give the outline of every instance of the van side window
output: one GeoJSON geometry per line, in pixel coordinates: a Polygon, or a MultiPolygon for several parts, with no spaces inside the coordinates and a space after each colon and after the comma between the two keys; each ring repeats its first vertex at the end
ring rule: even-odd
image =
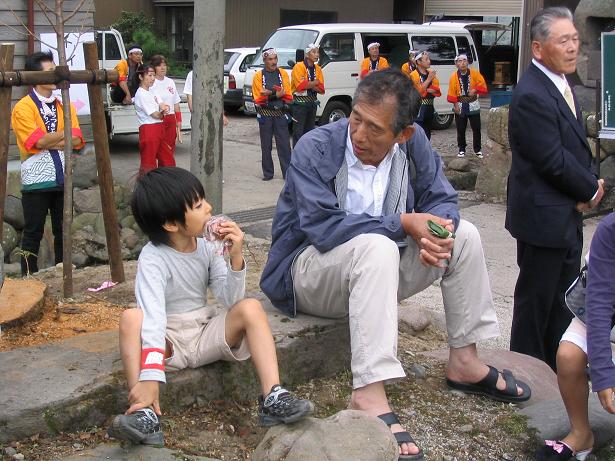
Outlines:
{"type": "Polygon", "coordinates": [[[121,55],[119,47],[117,41],[116,37],[112,34],[105,34],[105,55],[106,53],[105,60],[122,60],[121,55]]]}
{"type": "Polygon", "coordinates": [[[408,52],[409,46],[407,34],[393,34],[381,35],[365,33],[366,34],[361,34],[363,43],[362,48],[364,57],[368,57],[369,55],[366,48],[368,44],[375,42],[380,43],[380,56],[386,58],[392,67],[400,68],[408,59],[408,52]]]}
{"type": "Polygon", "coordinates": [[[323,37],[320,43],[320,53],[319,64],[323,67],[330,62],[349,61],[355,61],[354,34],[352,33],[341,33],[337,34],[328,34],[323,37]]]}
{"type": "Polygon", "coordinates": [[[464,36],[456,36],[457,46],[458,50],[458,54],[464,54],[467,56],[469,64],[472,64],[476,57],[473,54],[473,49],[471,49],[468,39],[464,36]]]}
{"type": "Polygon", "coordinates": [[[250,64],[253,60],[256,55],[254,54],[248,54],[244,59],[240,65],[239,67],[239,71],[241,72],[245,72],[250,64]]]}
{"type": "Polygon", "coordinates": [[[432,65],[454,65],[454,59],[456,55],[456,47],[452,36],[412,36],[412,49],[421,51],[428,50],[432,65]]]}

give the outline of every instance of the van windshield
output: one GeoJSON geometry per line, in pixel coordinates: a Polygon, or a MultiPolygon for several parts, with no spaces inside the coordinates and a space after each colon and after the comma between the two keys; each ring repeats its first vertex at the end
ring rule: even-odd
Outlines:
{"type": "MultiPolygon", "coordinates": [[[[303,50],[308,44],[315,43],[318,36],[318,31],[299,29],[282,29],[276,31],[267,41],[261,49],[275,48],[278,54],[278,63],[279,67],[289,67],[288,62],[290,60],[295,61],[296,57],[296,50],[299,49],[303,50]]],[[[263,66],[263,60],[260,52],[255,58],[251,66],[263,66]]]]}

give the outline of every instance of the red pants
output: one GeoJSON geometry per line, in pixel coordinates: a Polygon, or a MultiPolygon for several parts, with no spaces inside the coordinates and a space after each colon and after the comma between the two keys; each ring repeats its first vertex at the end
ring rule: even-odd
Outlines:
{"type": "Polygon", "coordinates": [[[139,144],[141,161],[139,173],[142,174],[159,166],[175,166],[175,161],[173,155],[168,153],[168,151],[162,148],[164,130],[163,123],[143,124],[139,129],[139,144]]]}
{"type": "MultiPolygon", "coordinates": [[[[175,114],[168,114],[164,116],[163,123],[163,141],[161,146],[161,150],[164,151],[164,158],[170,158],[174,160],[174,155],[176,146],[177,132],[177,122],[175,114]]],[[[173,162],[173,167],[175,164],[173,162]]]]}

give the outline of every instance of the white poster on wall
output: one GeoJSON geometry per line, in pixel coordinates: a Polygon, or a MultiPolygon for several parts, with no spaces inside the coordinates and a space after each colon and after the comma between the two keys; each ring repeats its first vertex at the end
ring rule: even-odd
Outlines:
{"type": "MultiPolygon", "coordinates": [[[[81,33],[83,34],[71,33],[65,34],[65,51],[67,59],[67,64],[71,70],[85,70],[85,61],[83,47],[83,43],[89,41],[94,41],[94,32],[81,33]]],[[[77,115],[89,115],[90,111],[88,93],[86,84],[71,84],[70,89],[70,94],[71,102],[77,110],[77,115]]],[[[58,54],[56,50],[49,47],[57,47],[57,38],[55,33],[43,33],[41,36],[41,50],[45,52],[50,50],[53,54],[55,64],[59,64],[58,54]]],[[[60,95],[60,90],[55,90],[54,94],[60,95]]]]}

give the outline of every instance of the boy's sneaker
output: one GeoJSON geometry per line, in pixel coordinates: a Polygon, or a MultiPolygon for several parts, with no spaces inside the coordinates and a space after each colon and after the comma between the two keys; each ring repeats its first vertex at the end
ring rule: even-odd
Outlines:
{"type": "Polygon", "coordinates": [[[274,385],[267,397],[260,396],[258,413],[260,425],[267,427],[282,423],[286,424],[295,422],[313,413],[314,409],[314,404],[310,401],[305,399],[301,399],[291,394],[290,392],[279,385],[274,385]]]}
{"type": "Polygon", "coordinates": [[[145,408],[128,415],[121,414],[115,417],[107,432],[110,437],[121,440],[126,440],[136,444],[140,443],[145,445],[164,446],[164,440],[159,418],[151,408],[145,408]]]}
{"type": "Polygon", "coordinates": [[[465,157],[465,152],[463,151],[459,151],[457,155],[457,157],[461,158],[465,157]]]}
{"type": "Polygon", "coordinates": [[[475,152],[476,157],[480,159],[484,158],[483,157],[483,155],[481,151],[477,151],[479,152],[475,152]]]}

